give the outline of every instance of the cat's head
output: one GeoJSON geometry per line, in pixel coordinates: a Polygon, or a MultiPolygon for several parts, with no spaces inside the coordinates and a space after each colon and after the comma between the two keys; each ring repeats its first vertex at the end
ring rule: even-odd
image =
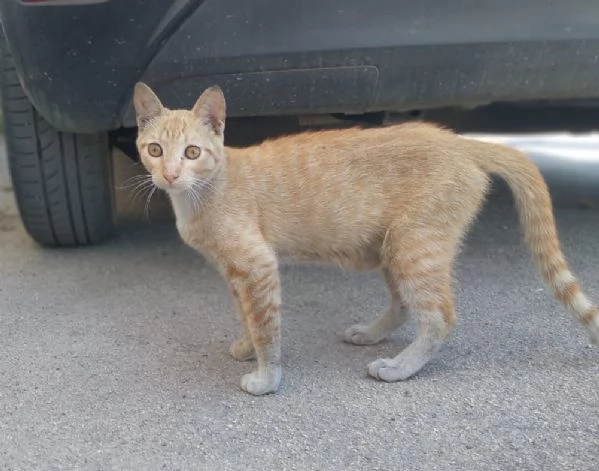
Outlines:
{"type": "Polygon", "coordinates": [[[209,87],[200,96],[191,110],[170,110],[164,107],[158,98],[148,86],[141,82],[136,84],[134,91],[134,99],[138,128],[137,147],[142,163],[151,175],[153,183],[158,187],[169,192],[189,191],[198,185],[208,184],[225,163],[224,144],[224,133],[226,108],[224,95],[218,86],[209,87]]]}

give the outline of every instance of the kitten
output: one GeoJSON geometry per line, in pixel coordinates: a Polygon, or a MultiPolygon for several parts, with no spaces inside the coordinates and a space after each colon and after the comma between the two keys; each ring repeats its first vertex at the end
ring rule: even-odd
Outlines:
{"type": "Polygon", "coordinates": [[[176,216],[176,224],[182,239],[212,262],[226,280],[237,305],[243,327],[243,336],[230,346],[230,354],[240,362],[257,358],[258,369],[242,377],[241,388],[255,396],[276,391],[281,381],[280,309],[281,299],[277,255],[285,255],[331,262],[350,269],[381,269],[391,295],[390,307],[369,325],[354,325],[345,331],[345,341],[359,345],[375,344],[388,336],[412,315],[421,325],[415,341],[394,358],[376,360],[368,366],[370,376],[388,382],[407,379],[421,369],[437,351],[455,322],[451,283],[453,261],[462,238],[478,212],[489,187],[489,173],[504,177],[514,194],[526,239],[542,276],[560,302],[589,329],[592,340],[599,343],[599,311],[582,292],[560,249],[549,193],[538,168],[521,153],[508,147],[461,137],[429,124],[417,123],[370,129],[329,130],[281,137],[244,150],[224,147],[225,99],[219,87],[210,87],[200,96],[192,110],[168,110],[147,85],[138,82],[133,95],[139,130],[137,141],[138,152],[155,185],[168,193],[176,216]]]}

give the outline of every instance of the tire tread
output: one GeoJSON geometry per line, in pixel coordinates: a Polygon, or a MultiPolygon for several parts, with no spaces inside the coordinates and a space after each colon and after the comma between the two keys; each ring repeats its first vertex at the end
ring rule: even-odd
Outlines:
{"type": "Polygon", "coordinates": [[[114,229],[112,183],[112,167],[110,145],[106,134],[91,135],[62,132],[55,129],[41,116],[29,101],[22,88],[10,53],[3,35],[0,30],[0,51],[2,55],[2,66],[0,70],[0,85],[9,165],[19,211],[25,227],[30,236],[41,245],[49,247],[82,246],[99,243],[110,237],[114,229]]]}

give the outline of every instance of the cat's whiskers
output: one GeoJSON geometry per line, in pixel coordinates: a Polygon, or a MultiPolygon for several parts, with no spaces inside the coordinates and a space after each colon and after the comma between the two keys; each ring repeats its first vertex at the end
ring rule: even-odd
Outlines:
{"type": "Polygon", "coordinates": [[[189,205],[191,205],[191,209],[193,213],[196,213],[198,209],[197,196],[194,189],[193,182],[184,192],[185,197],[188,201],[189,205]]]}
{"type": "Polygon", "coordinates": [[[189,188],[188,193],[191,199],[193,207],[194,213],[205,209],[205,205],[207,192],[211,192],[214,191],[214,185],[210,180],[206,180],[194,179],[192,183],[189,188]]]}
{"type": "Polygon", "coordinates": [[[156,188],[151,178],[137,183],[133,188],[131,195],[129,199],[129,204],[134,205],[138,198],[144,194],[150,191],[153,187],[156,188]]]}
{"type": "Polygon", "coordinates": [[[157,191],[158,187],[154,185],[152,189],[150,191],[147,197],[144,210],[145,217],[149,220],[149,208],[152,196],[153,196],[156,191],[157,191]]]}
{"type": "Polygon", "coordinates": [[[151,180],[151,175],[147,174],[141,174],[139,175],[135,175],[126,179],[122,185],[115,187],[119,190],[123,190],[128,189],[134,187],[143,182],[151,180]]]}

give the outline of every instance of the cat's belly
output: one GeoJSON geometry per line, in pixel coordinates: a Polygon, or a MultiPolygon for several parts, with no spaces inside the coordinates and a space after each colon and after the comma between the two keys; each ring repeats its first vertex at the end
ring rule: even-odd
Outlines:
{"type": "Polygon", "coordinates": [[[378,268],[381,262],[379,251],[372,247],[360,248],[353,250],[317,250],[313,247],[312,249],[308,249],[291,251],[283,251],[279,252],[280,256],[285,260],[287,259],[300,262],[318,262],[336,265],[348,270],[366,270],[378,268]]]}
{"type": "Polygon", "coordinates": [[[282,256],[300,261],[318,261],[337,265],[347,269],[371,269],[380,266],[380,250],[384,236],[384,232],[375,228],[368,230],[354,227],[344,230],[337,225],[337,230],[310,230],[306,228],[295,227],[291,230],[268,231],[265,235],[272,247],[282,256]]]}

